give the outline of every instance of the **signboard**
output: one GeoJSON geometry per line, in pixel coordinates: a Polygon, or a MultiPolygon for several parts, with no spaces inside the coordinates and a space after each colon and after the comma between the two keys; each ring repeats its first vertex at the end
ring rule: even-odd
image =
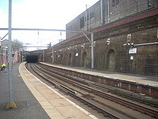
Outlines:
{"type": "Polygon", "coordinates": [[[129,50],[129,54],[136,54],[137,52],[137,48],[130,48],[129,50]]]}

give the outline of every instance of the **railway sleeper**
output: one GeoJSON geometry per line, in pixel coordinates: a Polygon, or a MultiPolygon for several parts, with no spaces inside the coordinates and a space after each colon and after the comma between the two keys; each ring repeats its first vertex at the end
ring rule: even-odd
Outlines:
{"type": "Polygon", "coordinates": [[[68,93],[72,93],[76,95],[76,92],[73,90],[72,90],[69,88],[63,85],[60,85],[60,87],[68,93]]]}
{"type": "Polygon", "coordinates": [[[114,117],[115,119],[119,119],[119,117],[115,116],[109,112],[108,112],[102,108],[100,107],[99,107],[92,102],[84,98],[76,96],[77,95],[70,94],[74,96],[72,97],[76,97],[80,102],[82,102],[93,109],[99,111],[97,112],[102,112],[100,113],[106,114],[106,116],[110,117],[114,117]]]}
{"type": "Polygon", "coordinates": [[[73,87],[74,86],[81,88],[83,90],[85,90],[89,92],[91,92],[93,91],[89,88],[82,85],[73,83],[73,87]]]}
{"type": "MultiPolygon", "coordinates": [[[[145,113],[151,116],[155,117],[155,115],[153,115],[153,114],[149,112],[145,112],[141,109],[137,107],[136,107],[133,105],[129,106],[131,105],[125,103],[125,102],[120,101],[110,97],[104,97],[106,98],[117,103],[121,104],[125,106],[133,109],[134,110],[136,110],[140,112],[145,113]]],[[[100,93],[98,93],[96,94],[102,96],[104,94],[100,93]]],[[[156,117],[157,117],[157,116],[156,115],[156,117]]]]}

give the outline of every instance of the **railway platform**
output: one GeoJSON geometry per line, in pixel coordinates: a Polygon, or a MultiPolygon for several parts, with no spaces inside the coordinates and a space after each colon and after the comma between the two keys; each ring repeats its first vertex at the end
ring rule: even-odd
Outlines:
{"type": "Polygon", "coordinates": [[[88,80],[93,82],[110,85],[116,87],[118,87],[124,89],[133,91],[137,93],[143,94],[154,97],[158,98],[158,77],[146,76],[132,74],[128,74],[115,72],[102,71],[96,70],[88,69],[77,67],[65,66],[61,65],[57,65],[41,62],[40,63],[42,64],[54,67],[54,70],[65,73],[65,74],[74,76],[88,80]]]}
{"type": "Polygon", "coordinates": [[[51,87],[48,86],[42,82],[36,77],[29,73],[25,67],[25,66],[24,62],[20,64],[15,64],[13,67],[13,73],[12,77],[13,79],[12,83],[13,87],[13,100],[15,104],[16,102],[17,108],[7,109],[5,108],[7,104],[9,101],[9,92],[8,75],[6,71],[1,71],[0,74],[0,119],[97,119],[96,117],[77,105],[72,102],[62,95],[57,92],[56,90],[51,87]]]}

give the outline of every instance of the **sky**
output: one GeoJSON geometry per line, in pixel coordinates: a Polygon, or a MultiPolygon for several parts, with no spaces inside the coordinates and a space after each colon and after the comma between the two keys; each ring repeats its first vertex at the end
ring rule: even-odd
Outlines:
{"type": "MultiPolygon", "coordinates": [[[[87,4],[88,8],[100,0],[12,0],[12,28],[31,28],[60,29],[65,29],[67,23],[74,19],[76,17],[81,13],[85,11],[86,10],[86,6],[87,4]]],[[[54,44],[58,43],[59,39],[65,39],[65,32],[61,32],[39,31],[12,31],[12,40],[16,39],[24,43],[42,44],[46,44],[50,43],[54,44]]],[[[0,28],[7,28],[8,26],[8,4],[9,0],[0,0],[0,28]]],[[[9,31],[0,31],[0,36],[1,38],[9,31]]]]}

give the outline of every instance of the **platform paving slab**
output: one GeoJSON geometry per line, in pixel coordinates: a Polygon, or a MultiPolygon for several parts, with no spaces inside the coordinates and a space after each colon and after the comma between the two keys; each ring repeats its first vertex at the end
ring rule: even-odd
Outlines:
{"type": "MultiPolygon", "coordinates": [[[[22,76],[24,81],[32,93],[37,99],[43,108],[51,118],[52,119],[98,119],[95,116],[86,111],[69,100],[55,90],[51,88],[45,84],[37,78],[34,76],[30,74],[30,77],[28,74],[30,73],[28,72],[23,73],[24,70],[21,70],[20,73],[20,74],[24,74],[22,76]],[[36,79],[38,80],[35,80],[36,79]]],[[[24,67],[24,64],[21,64],[21,69],[24,67]]]]}
{"type": "Polygon", "coordinates": [[[18,70],[19,64],[15,64],[13,67],[12,81],[13,87],[13,100],[17,105],[18,106],[17,108],[9,109],[5,109],[5,107],[9,101],[9,89],[8,78],[8,74],[5,72],[0,71],[0,119],[50,119],[50,118],[41,106],[38,101],[32,94],[28,88],[23,81],[20,75],[18,70]]]}

